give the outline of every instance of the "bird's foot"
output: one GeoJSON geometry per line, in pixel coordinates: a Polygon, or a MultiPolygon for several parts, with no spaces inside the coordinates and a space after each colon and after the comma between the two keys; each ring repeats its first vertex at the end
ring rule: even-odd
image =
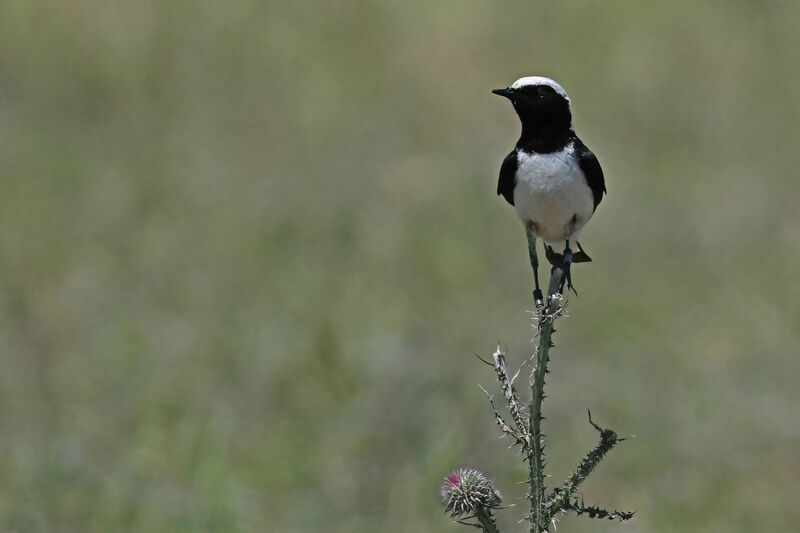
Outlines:
{"type": "Polygon", "coordinates": [[[574,287],[572,283],[571,276],[571,262],[565,262],[557,267],[553,267],[553,269],[560,268],[562,269],[562,277],[558,289],[559,293],[563,295],[565,287],[575,293],[576,296],[578,296],[578,292],[574,287]]]}
{"type": "Polygon", "coordinates": [[[561,269],[561,277],[557,289],[559,294],[564,294],[564,288],[572,291],[577,295],[579,294],[572,284],[571,275],[571,264],[578,262],[588,262],[592,259],[580,248],[579,252],[573,253],[570,248],[566,248],[563,255],[554,251],[552,247],[548,245],[546,248],[546,255],[548,260],[552,266],[551,274],[555,273],[557,269],[561,269]]]}

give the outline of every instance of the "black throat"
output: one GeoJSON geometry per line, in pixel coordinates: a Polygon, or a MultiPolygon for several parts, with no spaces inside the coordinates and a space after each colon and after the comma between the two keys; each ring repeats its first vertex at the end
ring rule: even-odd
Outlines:
{"type": "Polygon", "coordinates": [[[570,141],[574,135],[571,124],[571,113],[567,111],[544,117],[520,116],[522,127],[522,132],[516,146],[528,153],[552,153],[562,150],[570,141]]]}

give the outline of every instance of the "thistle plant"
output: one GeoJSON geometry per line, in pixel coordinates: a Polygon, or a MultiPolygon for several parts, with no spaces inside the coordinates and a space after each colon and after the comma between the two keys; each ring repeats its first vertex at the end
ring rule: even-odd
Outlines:
{"type": "MultiPolygon", "coordinates": [[[[594,422],[589,411],[589,423],[599,432],[599,441],[579,463],[575,469],[562,483],[548,491],[545,485],[545,470],[544,437],[541,427],[545,380],[548,368],[550,350],[553,346],[554,322],[565,315],[566,303],[558,291],[564,272],[556,266],[551,274],[549,295],[545,303],[537,308],[535,325],[537,330],[536,345],[529,381],[531,398],[523,404],[514,384],[521,371],[509,376],[505,352],[498,346],[492,357],[492,361],[482,360],[493,367],[510,421],[498,409],[493,396],[485,390],[495,421],[503,435],[512,439],[512,447],[518,448],[528,466],[528,499],[531,511],[524,517],[530,524],[529,533],[549,532],[561,515],[573,512],[578,516],[624,521],[633,518],[633,512],[609,510],[594,506],[587,506],[576,494],[579,487],[609,451],[624,440],[613,431],[602,427],[594,422]]],[[[460,469],[448,474],[442,487],[443,506],[456,522],[481,528],[485,532],[494,533],[499,532],[492,511],[499,508],[500,497],[493,485],[484,475],[474,470],[460,469]],[[473,517],[478,523],[469,522],[473,517]]]]}
{"type": "Polygon", "coordinates": [[[493,532],[497,531],[493,510],[499,508],[502,498],[490,479],[477,470],[462,468],[451,472],[445,476],[441,489],[442,503],[446,512],[450,513],[450,517],[460,523],[468,524],[467,520],[474,518],[478,521],[477,527],[481,527],[486,531],[493,532]]]}

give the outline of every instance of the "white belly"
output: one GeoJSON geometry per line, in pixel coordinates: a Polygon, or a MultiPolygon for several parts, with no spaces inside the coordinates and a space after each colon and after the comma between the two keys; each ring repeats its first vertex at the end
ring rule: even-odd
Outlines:
{"type": "Polygon", "coordinates": [[[533,223],[537,235],[550,244],[577,237],[578,232],[593,214],[594,207],[593,196],[582,171],[572,156],[574,147],[570,145],[562,151],[549,154],[528,154],[521,151],[517,152],[518,164],[516,175],[517,182],[514,192],[514,204],[519,217],[525,224],[533,223]]]}

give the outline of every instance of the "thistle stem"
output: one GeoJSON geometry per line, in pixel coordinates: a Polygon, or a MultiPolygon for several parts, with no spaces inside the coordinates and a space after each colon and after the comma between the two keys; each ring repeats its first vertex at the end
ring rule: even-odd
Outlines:
{"type": "Polygon", "coordinates": [[[480,507],[475,513],[475,517],[480,523],[485,533],[498,533],[496,522],[490,510],[480,507]]]}
{"type": "Polygon", "coordinates": [[[546,526],[543,506],[545,489],[544,482],[544,458],[541,428],[541,413],[544,390],[545,374],[547,370],[548,355],[553,327],[552,322],[546,322],[541,325],[539,341],[536,352],[536,363],[534,368],[531,388],[532,392],[532,404],[530,412],[531,443],[528,458],[530,473],[531,524],[530,533],[541,533],[546,526]]]}
{"type": "Polygon", "coordinates": [[[583,458],[574,472],[560,486],[552,491],[545,504],[547,508],[546,519],[550,520],[559,512],[569,509],[571,505],[571,498],[580,485],[589,475],[609,451],[617,445],[621,440],[614,431],[602,428],[593,423],[589,412],[589,422],[600,434],[600,439],[597,445],[583,458]]]}
{"type": "MultiPolygon", "coordinates": [[[[544,506],[545,500],[543,436],[541,431],[542,409],[542,402],[544,398],[545,376],[549,359],[549,350],[552,345],[552,339],[554,319],[557,315],[552,307],[558,303],[549,297],[546,305],[538,309],[539,338],[536,350],[536,362],[532,371],[531,382],[532,397],[529,417],[530,435],[531,441],[528,456],[531,510],[530,517],[530,533],[541,533],[547,530],[548,523],[550,519],[544,506]]],[[[554,268],[552,272],[549,287],[550,296],[556,292],[564,272],[561,268],[554,268]]]]}

